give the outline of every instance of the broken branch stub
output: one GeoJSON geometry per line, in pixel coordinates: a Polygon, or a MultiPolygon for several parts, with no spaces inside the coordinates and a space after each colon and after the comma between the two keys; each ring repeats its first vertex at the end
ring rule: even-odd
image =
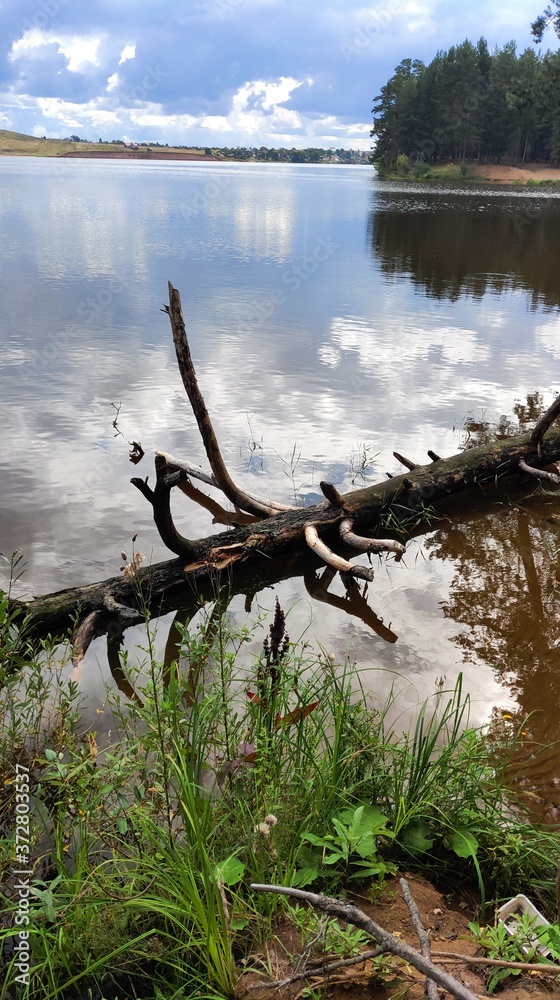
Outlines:
{"type": "Polygon", "coordinates": [[[374,573],[372,569],[351,563],[334,553],[320,538],[315,525],[309,524],[304,527],[304,532],[306,543],[315,553],[320,558],[329,565],[340,572],[347,573],[351,575],[371,582],[374,577],[374,573]]]}
{"type": "Polygon", "coordinates": [[[181,535],[177,530],[174,524],[170,507],[170,492],[173,487],[179,484],[184,473],[179,472],[168,475],[166,461],[160,456],[156,455],[155,461],[156,471],[156,486],[154,491],[149,487],[146,481],[136,477],[130,481],[139,490],[152,505],[154,521],[164,544],[173,552],[184,559],[191,562],[196,558],[196,551],[191,540],[181,535]]]}
{"type": "Polygon", "coordinates": [[[346,518],[340,523],[339,532],[342,540],[351,547],[365,553],[380,553],[384,551],[393,552],[397,555],[397,558],[401,558],[405,551],[405,545],[397,541],[390,539],[372,539],[357,535],[353,533],[353,520],[346,518]]]}

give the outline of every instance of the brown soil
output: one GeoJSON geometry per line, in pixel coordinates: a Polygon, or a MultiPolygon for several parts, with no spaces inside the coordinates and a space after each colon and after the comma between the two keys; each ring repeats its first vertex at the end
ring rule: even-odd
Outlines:
{"type": "MultiPolygon", "coordinates": [[[[394,999],[421,1000],[425,997],[425,981],[421,975],[398,960],[392,959],[394,972],[392,982],[383,982],[377,978],[371,961],[340,969],[326,978],[306,979],[280,990],[250,989],[254,985],[273,978],[277,980],[289,977],[295,971],[302,948],[302,939],[290,924],[284,923],[277,928],[276,938],[265,946],[261,955],[252,955],[247,964],[260,972],[246,972],[240,980],[237,993],[239,1000],[297,1000],[305,990],[313,989],[325,1000],[388,1000],[394,999]]],[[[434,960],[479,997],[489,997],[485,987],[486,978],[482,968],[445,960],[435,954],[442,952],[473,956],[479,953],[477,943],[468,929],[469,921],[477,920],[474,900],[460,899],[442,895],[430,883],[418,876],[406,876],[424,925],[430,935],[434,960]]],[[[409,912],[400,892],[398,879],[388,880],[382,900],[371,903],[365,895],[353,895],[353,902],[376,922],[417,949],[418,940],[412,927],[409,912]]],[[[547,974],[522,972],[519,976],[509,977],[494,995],[501,1000],[560,1000],[560,981],[547,974]]],[[[316,952],[306,964],[317,965],[325,958],[316,952]]],[[[440,996],[448,996],[441,989],[440,996]]],[[[368,948],[376,946],[373,940],[368,948]]]]}
{"type": "Polygon", "coordinates": [[[525,183],[529,180],[540,181],[551,180],[560,181],[560,169],[538,164],[527,164],[523,167],[495,165],[470,166],[468,171],[481,179],[508,184],[518,182],[525,183]]]}
{"type": "Polygon", "coordinates": [[[210,155],[201,155],[184,152],[167,152],[160,148],[149,151],[145,150],[131,150],[127,149],[111,151],[103,150],[99,151],[95,150],[73,151],[59,154],[59,158],[105,158],[136,159],[149,160],[153,159],[164,160],[185,160],[202,162],[217,161],[221,158],[210,155]]]}

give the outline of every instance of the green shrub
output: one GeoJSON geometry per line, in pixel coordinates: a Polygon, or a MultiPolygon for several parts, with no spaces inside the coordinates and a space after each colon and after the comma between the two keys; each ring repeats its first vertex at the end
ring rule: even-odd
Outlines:
{"type": "Polygon", "coordinates": [[[410,160],[406,154],[399,154],[397,157],[395,167],[396,167],[396,171],[399,176],[408,176],[410,172],[410,160]]]}

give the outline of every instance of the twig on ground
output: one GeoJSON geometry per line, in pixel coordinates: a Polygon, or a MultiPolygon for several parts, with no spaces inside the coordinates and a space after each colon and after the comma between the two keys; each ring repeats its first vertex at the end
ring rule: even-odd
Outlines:
{"type": "MultiPolygon", "coordinates": [[[[431,961],[431,953],[430,940],[427,932],[422,923],[419,911],[407,881],[403,877],[399,881],[403,897],[408,907],[413,925],[418,937],[420,943],[421,953],[427,960],[431,961]]],[[[428,1000],[438,1000],[438,992],[436,983],[430,977],[426,977],[426,989],[428,1000]]]]}
{"type": "Polygon", "coordinates": [[[271,982],[253,984],[247,987],[248,991],[254,991],[260,989],[279,989],[306,978],[319,977],[327,977],[333,972],[341,968],[354,966],[376,958],[385,952],[385,948],[381,947],[364,952],[351,958],[338,960],[309,968],[284,979],[271,982]]]}
{"type": "Polygon", "coordinates": [[[518,969],[531,972],[536,971],[551,974],[560,975],[560,966],[542,963],[514,962],[477,956],[464,955],[457,953],[438,951],[432,951],[432,957],[447,961],[459,962],[463,962],[467,964],[477,964],[508,968],[518,969]]]}
{"type": "Polygon", "coordinates": [[[440,985],[459,1000],[477,1000],[474,994],[456,979],[440,969],[417,951],[404,943],[374,922],[362,911],[348,902],[294,888],[264,884],[252,884],[251,888],[256,891],[271,892],[290,896],[307,902],[315,908],[329,915],[363,929],[369,936],[374,938],[384,949],[398,956],[440,985]]]}

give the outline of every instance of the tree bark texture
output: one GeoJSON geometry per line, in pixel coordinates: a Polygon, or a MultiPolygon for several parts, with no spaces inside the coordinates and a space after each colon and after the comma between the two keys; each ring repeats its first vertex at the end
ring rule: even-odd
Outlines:
{"type": "Polygon", "coordinates": [[[131,580],[118,576],[96,583],[13,603],[29,615],[30,624],[38,633],[59,632],[97,612],[96,633],[104,632],[111,623],[120,622],[122,627],[144,619],[146,609],[153,615],[178,607],[177,595],[212,595],[221,584],[255,592],[264,580],[270,582],[291,574],[284,564],[287,557],[299,558],[306,547],[305,528],[312,524],[323,541],[351,556],[354,552],[342,544],[339,534],[340,523],[350,518],[356,532],[371,537],[390,534],[404,541],[419,531],[425,531],[436,522],[446,500],[464,494],[479,495],[506,477],[520,473],[519,464],[521,457],[530,467],[541,467],[560,460],[560,430],[549,429],[540,443],[540,457],[530,432],[515,438],[494,442],[414,469],[372,486],[339,496],[336,505],[327,500],[306,508],[295,509],[275,514],[255,524],[238,526],[232,530],[190,541],[193,559],[177,558],[140,569],[131,580]]]}

